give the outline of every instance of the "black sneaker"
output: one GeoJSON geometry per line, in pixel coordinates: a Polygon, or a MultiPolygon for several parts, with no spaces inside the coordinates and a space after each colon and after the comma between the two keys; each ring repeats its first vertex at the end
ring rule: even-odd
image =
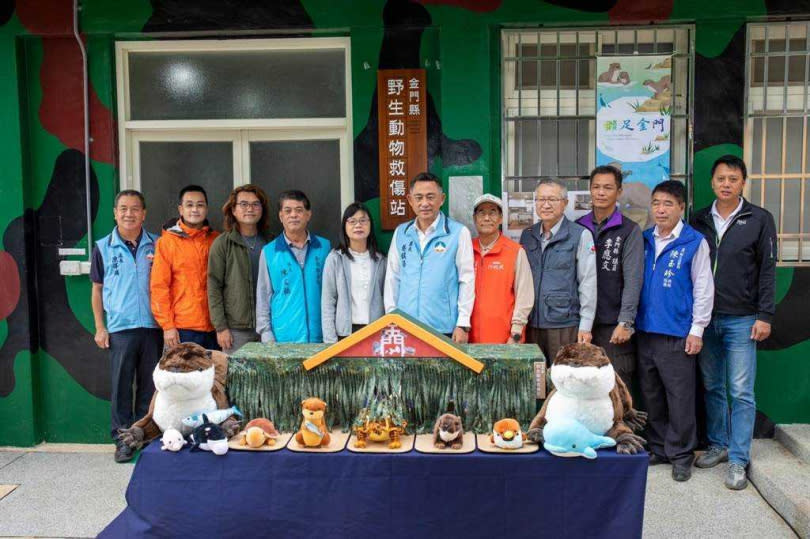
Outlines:
{"type": "Polygon", "coordinates": [[[728,449],[715,446],[711,446],[708,450],[696,459],[694,465],[699,468],[711,468],[722,462],[728,462],[728,449]]]}
{"type": "Polygon", "coordinates": [[[119,463],[123,463],[132,460],[134,453],[132,449],[130,448],[120,440],[116,440],[116,449],[114,454],[114,458],[115,462],[119,463]]]}
{"type": "Polygon", "coordinates": [[[691,463],[688,465],[682,465],[674,464],[672,470],[672,477],[675,481],[682,482],[688,481],[691,477],[692,473],[692,468],[691,463]]]}

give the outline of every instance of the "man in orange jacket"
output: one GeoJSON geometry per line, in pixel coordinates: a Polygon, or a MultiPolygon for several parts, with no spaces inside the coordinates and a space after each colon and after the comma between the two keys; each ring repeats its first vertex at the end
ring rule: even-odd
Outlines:
{"type": "Polygon", "coordinates": [[[181,217],[164,230],[156,246],[150,284],[152,313],[164,332],[164,341],[166,348],[182,342],[194,342],[208,349],[219,349],[214,329],[209,316],[207,288],[207,275],[209,250],[218,233],[210,229],[207,222],[208,204],[206,191],[198,185],[189,185],[180,190],[178,211],[181,217]]]}
{"type": "Polygon", "coordinates": [[[525,251],[519,244],[500,234],[500,227],[503,219],[501,198],[486,193],[474,201],[474,220],[478,235],[473,241],[475,280],[475,301],[471,317],[470,343],[510,344],[523,342],[525,326],[534,303],[534,288],[531,270],[525,251]]]}

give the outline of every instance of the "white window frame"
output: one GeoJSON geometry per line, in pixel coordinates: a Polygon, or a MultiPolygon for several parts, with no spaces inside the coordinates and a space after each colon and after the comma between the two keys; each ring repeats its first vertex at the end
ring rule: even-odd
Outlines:
{"type": "Polygon", "coordinates": [[[350,38],[346,37],[318,37],[312,38],[129,41],[116,42],[116,76],[118,101],[119,175],[121,188],[141,189],[139,154],[139,142],[146,141],[179,142],[184,141],[231,141],[233,145],[234,187],[249,183],[250,175],[249,142],[256,140],[338,140],[340,150],[340,184],[341,207],[345,207],[354,200],[353,139],[350,38]],[[345,95],[345,116],[340,118],[310,118],[157,120],[131,120],[130,108],[129,53],[156,52],[164,53],[179,52],[268,51],[291,50],[321,50],[336,49],[344,51],[345,95]]]}

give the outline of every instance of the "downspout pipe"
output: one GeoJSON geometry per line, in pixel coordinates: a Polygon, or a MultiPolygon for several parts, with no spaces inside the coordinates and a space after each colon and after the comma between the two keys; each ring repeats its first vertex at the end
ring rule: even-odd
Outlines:
{"type": "Polygon", "coordinates": [[[85,174],[86,214],[87,242],[87,258],[88,262],[92,262],[92,246],[93,242],[92,229],[90,151],[89,100],[88,67],[87,52],[79,31],[79,7],[78,0],[73,0],[73,33],[81,53],[82,59],[83,114],[85,174]]]}

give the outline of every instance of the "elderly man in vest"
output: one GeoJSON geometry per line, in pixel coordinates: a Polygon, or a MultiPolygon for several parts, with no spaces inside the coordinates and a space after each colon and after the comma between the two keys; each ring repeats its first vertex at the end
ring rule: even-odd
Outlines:
{"type": "Polygon", "coordinates": [[[470,328],[470,317],[475,299],[473,253],[470,232],[466,227],[444,215],[440,210],[445,198],[440,180],[434,175],[426,172],[419,174],[411,181],[408,200],[417,217],[413,220],[399,225],[393,235],[389,252],[384,292],[384,300],[386,312],[398,309],[449,336],[457,343],[468,343],[470,328]]]}
{"type": "Polygon", "coordinates": [[[521,246],[500,233],[502,219],[502,199],[490,194],[484,194],[474,201],[474,222],[479,236],[473,240],[475,271],[475,302],[471,318],[470,343],[512,344],[523,342],[525,326],[534,303],[534,288],[531,271],[526,254],[521,246]]]}
{"type": "Polygon", "coordinates": [[[308,224],[312,215],[310,201],[304,193],[298,190],[290,190],[279,194],[279,216],[284,232],[264,247],[260,257],[256,304],[257,333],[261,336],[262,342],[299,343],[322,343],[321,307],[322,276],[326,258],[331,250],[329,240],[308,232],[308,224]]]}
{"type": "Polygon", "coordinates": [[[111,387],[111,434],[116,443],[115,462],[125,462],[132,459],[133,451],[118,439],[118,430],[130,427],[133,421],[147,414],[154,389],[152,373],[160,358],[163,346],[163,334],[153,316],[150,304],[150,274],[154,255],[156,238],[142,227],[147,213],[143,194],[134,190],[123,190],[115,197],[114,216],[117,226],[110,234],[97,241],[92,254],[90,278],[93,283],[91,301],[96,330],[95,342],[101,348],[110,350],[112,382],[111,387]],[[136,382],[137,390],[133,400],[133,382],[136,382]]]}
{"type": "Polygon", "coordinates": [[[576,342],[591,343],[591,332],[595,314],[597,293],[595,252],[592,235],[586,228],[567,219],[564,214],[567,203],[567,187],[556,180],[545,179],[540,181],[535,192],[535,206],[540,222],[524,230],[519,241],[525,250],[532,270],[535,292],[535,305],[528,322],[527,341],[538,344],[549,362],[553,361],[558,351],[562,346],[576,342]]]}
{"type": "Polygon", "coordinates": [[[694,449],[697,443],[695,405],[696,357],[703,345],[702,338],[704,330],[710,321],[714,297],[714,289],[708,244],[702,235],[682,220],[685,204],[685,188],[681,182],[670,180],[659,184],[653,189],[651,205],[655,226],[643,232],[645,261],[644,279],[636,323],[638,331],[638,367],[641,392],[648,411],[648,437],[651,465],[672,462],[672,478],[677,481],[687,481],[691,476],[694,449]]]}

